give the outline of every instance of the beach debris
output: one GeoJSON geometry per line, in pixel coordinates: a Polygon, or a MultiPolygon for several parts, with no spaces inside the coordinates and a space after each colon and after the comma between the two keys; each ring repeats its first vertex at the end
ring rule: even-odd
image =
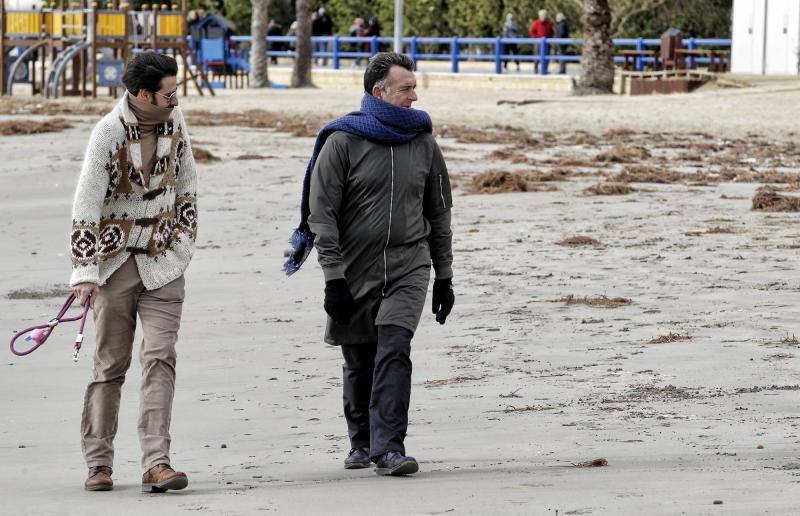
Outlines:
{"type": "Polygon", "coordinates": [[[473,381],[478,381],[483,379],[483,376],[479,377],[473,376],[457,376],[452,378],[435,380],[427,380],[424,382],[424,386],[429,388],[434,387],[438,387],[448,385],[459,384],[468,382],[473,381]]]}
{"type": "Polygon", "coordinates": [[[579,297],[571,294],[550,302],[560,302],[568,304],[582,304],[597,308],[617,308],[623,306],[629,305],[633,302],[630,298],[616,297],[609,297],[605,295],[579,297]]]}
{"type": "Polygon", "coordinates": [[[626,195],[635,191],[635,189],[624,183],[610,182],[596,184],[585,189],[584,193],[591,195],[626,195]]]}
{"type": "Polygon", "coordinates": [[[54,285],[56,286],[38,287],[30,287],[9,291],[6,295],[7,298],[11,300],[35,300],[64,297],[68,296],[73,290],[66,285],[54,285]]]}
{"type": "Polygon", "coordinates": [[[608,466],[608,461],[604,458],[597,458],[578,463],[572,463],[572,465],[576,467],[589,468],[600,467],[604,467],[608,466]]]}
{"type": "Polygon", "coordinates": [[[614,147],[597,155],[596,159],[601,162],[618,163],[625,163],[650,158],[651,154],[649,150],[643,147],[631,145],[615,145],[614,147]]]}
{"type": "Polygon", "coordinates": [[[59,118],[39,121],[35,120],[12,120],[0,121],[0,136],[28,135],[55,132],[59,132],[73,127],[73,123],[65,119],[59,118]]]}
{"type": "Polygon", "coordinates": [[[517,407],[512,405],[507,405],[504,410],[505,413],[523,412],[536,411],[536,412],[541,411],[553,410],[555,408],[549,405],[529,405],[521,407],[517,407]]]}
{"type": "Polygon", "coordinates": [[[557,191],[556,187],[551,185],[541,184],[544,181],[559,180],[561,179],[546,179],[536,173],[511,172],[501,171],[489,171],[474,177],[472,181],[472,191],[476,193],[491,193],[533,192],[552,191],[557,191]]]}
{"type": "Polygon", "coordinates": [[[775,187],[771,186],[763,186],[757,190],[752,200],[752,210],[770,212],[796,212],[800,211],[800,197],[794,196],[781,195],[775,187]]]}
{"type": "Polygon", "coordinates": [[[737,232],[733,228],[727,227],[716,226],[707,229],[704,231],[690,231],[685,233],[686,236],[699,236],[705,234],[733,234],[737,232]]]}
{"type": "Polygon", "coordinates": [[[652,339],[647,343],[652,344],[658,344],[692,340],[694,338],[689,335],[683,335],[670,332],[667,334],[652,339]]]}
{"type": "Polygon", "coordinates": [[[601,242],[591,237],[586,236],[582,236],[576,235],[577,236],[568,237],[555,243],[557,245],[574,247],[583,246],[602,246],[601,242]]]}
{"type": "Polygon", "coordinates": [[[211,152],[199,147],[193,147],[192,149],[194,158],[196,162],[219,161],[219,158],[211,153],[211,152]]]}
{"type": "Polygon", "coordinates": [[[637,165],[627,167],[620,173],[613,178],[613,182],[628,183],[646,183],[669,184],[681,182],[683,178],[682,174],[676,171],[667,169],[637,165]]]}

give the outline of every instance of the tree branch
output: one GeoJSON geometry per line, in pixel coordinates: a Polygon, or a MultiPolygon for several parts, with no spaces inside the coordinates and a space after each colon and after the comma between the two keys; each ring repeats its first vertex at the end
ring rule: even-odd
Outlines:
{"type": "Polygon", "coordinates": [[[614,36],[618,35],[622,28],[628,23],[630,19],[636,16],[659,8],[665,5],[669,0],[656,0],[652,3],[646,4],[625,14],[623,17],[619,18],[615,16],[612,25],[612,29],[611,31],[614,36]]]}

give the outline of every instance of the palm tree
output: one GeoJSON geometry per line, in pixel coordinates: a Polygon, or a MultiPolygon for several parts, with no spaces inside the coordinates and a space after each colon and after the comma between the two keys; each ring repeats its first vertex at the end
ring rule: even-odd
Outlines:
{"type": "Polygon", "coordinates": [[[291,86],[295,88],[306,87],[313,87],[311,76],[312,56],[311,29],[311,17],[309,0],[296,0],[296,17],[297,21],[295,57],[292,75],[291,86]]]}
{"type": "Polygon", "coordinates": [[[269,86],[267,63],[267,46],[266,39],[268,23],[268,6],[269,0],[251,0],[252,7],[251,22],[251,26],[252,44],[250,54],[250,77],[249,84],[251,88],[264,88],[269,86]]]}
{"type": "Polygon", "coordinates": [[[583,14],[582,18],[583,32],[583,45],[580,78],[576,90],[576,94],[602,94],[613,93],[613,86],[615,73],[614,58],[614,48],[611,33],[612,15],[608,0],[583,0],[583,14]]]}

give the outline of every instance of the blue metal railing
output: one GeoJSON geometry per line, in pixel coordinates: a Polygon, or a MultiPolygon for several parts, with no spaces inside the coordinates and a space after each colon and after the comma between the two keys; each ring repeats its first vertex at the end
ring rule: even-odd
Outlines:
{"type": "MultiPolygon", "coordinates": [[[[403,51],[411,57],[415,64],[419,61],[450,61],[451,73],[459,73],[459,65],[463,62],[493,62],[495,74],[503,74],[503,64],[512,61],[539,63],[539,74],[548,76],[550,63],[581,62],[581,55],[568,53],[582,45],[582,40],[570,38],[446,38],[414,36],[403,38],[403,51]],[[506,48],[513,44],[520,53],[508,54],[506,48]]],[[[342,59],[367,59],[376,54],[382,47],[389,48],[393,43],[393,37],[314,36],[312,40],[313,59],[331,60],[332,69],[340,69],[342,59]]],[[[632,38],[621,38],[612,40],[617,48],[628,48],[642,51],[662,45],[660,39],[632,38]]],[[[687,38],[682,41],[689,50],[713,47],[731,48],[731,39],[698,38],[687,38]]],[[[287,47],[296,42],[296,36],[268,36],[267,43],[287,47]]],[[[294,57],[295,51],[287,50],[267,50],[268,57],[294,57]]],[[[649,63],[653,62],[655,58],[642,56],[636,59],[636,70],[642,70],[649,63]]],[[[252,41],[251,35],[231,36],[232,43],[239,44],[252,41]]],[[[706,64],[711,61],[707,57],[691,57],[691,64],[706,64]]],[[[623,56],[615,56],[615,62],[623,62],[623,56]]]]}

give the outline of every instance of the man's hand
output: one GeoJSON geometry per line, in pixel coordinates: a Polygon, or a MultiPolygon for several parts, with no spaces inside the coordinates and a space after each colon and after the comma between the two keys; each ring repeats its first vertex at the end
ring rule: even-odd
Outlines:
{"type": "Polygon", "coordinates": [[[446,279],[435,279],[433,289],[433,313],[436,314],[436,319],[441,325],[445,324],[446,320],[454,305],[455,298],[452,286],[452,278],[446,279]]]}
{"type": "Polygon", "coordinates": [[[94,283],[79,283],[73,288],[73,292],[76,297],[79,300],[80,306],[84,306],[86,299],[89,298],[91,308],[94,309],[95,305],[95,300],[99,292],[99,286],[94,283]]]}
{"type": "Polygon", "coordinates": [[[355,303],[346,280],[342,278],[331,280],[326,282],[324,304],[324,308],[327,313],[337,324],[344,325],[348,325],[353,315],[355,307],[355,303]]]}

